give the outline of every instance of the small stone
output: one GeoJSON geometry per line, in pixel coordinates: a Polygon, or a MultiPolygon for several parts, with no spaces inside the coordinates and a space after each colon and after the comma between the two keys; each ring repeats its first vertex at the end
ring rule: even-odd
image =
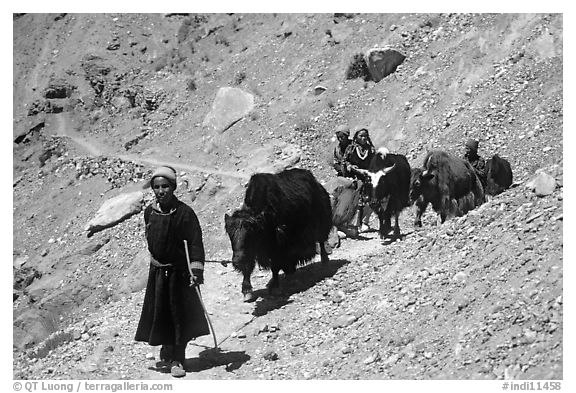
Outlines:
{"type": "Polygon", "coordinates": [[[314,89],[314,91],[315,95],[319,95],[326,91],[327,90],[326,87],[319,85],[317,85],[314,89]]]}
{"type": "Polygon", "coordinates": [[[379,353],[376,352],[371,354],[365,359],[364,359],[363,363],[367,365],[375,362],[376,361],[380,359],[379,353]]]}
{"type": "Polygon", "coordinates": [[[150,352],[145,355],[146,360],[155,360],[155,355],[152,353],[150,352]]]}
{"type": "Polygon", "coordinates": [[[358,319],[356,316],[352,315],[344,315],[337,319],[332,325],[333,328],[344,327],[350,326],[353,323],[358,319]]]}
{"type": "Polygon", "coordinates": [[[273,350],[269,350],[265,352],[263,356],[264,359],[270,361],[275,361],[279,359],[279,355],[274,351],[273,350]]]}
{"type": "Polygon", "coordinates": [[[342,348],[341,352],[344,354],[348,354],[353,352],[353,349],[349,346],[344,346],[346,347],[342,348]]]}
{"type": "Polygon", "coordinates": [[[341,290],[339,290],[331,297],[332,302],[337,303],[341,303],[346,297],[345,293],[341,290]]]}
{"type": "Polygon", "coordinates": [[[459,283],[463,283],[466,281],[467,277],[466,273],[462,272],[458,272],[458,273],[454,275],[453,280],[459,283]]]}
{"type": "Polygon", "coordinates": [[[82,338],[82,331],[79,329],[74,329],[73,334],[73,336],[74,340],[78,340],[82,338]]]}
{"type": "Polygon", "coordinates": [[[525,329],[524,332],[525,343],[530,344],[535,342],[537,337],[537,333],[534,331],[530,329],[525,329]]]}
{"type": "Polygon", "coordinates": [[[385,364],[389,364],[388,365],[397,363],[400,357],[398,354],[393,354],[384,361],[385,364]]]}

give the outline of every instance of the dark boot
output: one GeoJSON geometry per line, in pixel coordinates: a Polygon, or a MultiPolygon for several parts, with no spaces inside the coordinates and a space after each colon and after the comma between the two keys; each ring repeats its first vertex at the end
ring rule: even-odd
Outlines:
{"type": "Polygon", "coordinates": [[[160,350],[160,354],[159,356],[160,360],[156,363],[156,367],[159,368],[169,368],[173,358],[173,346],[171,345],[162,345],[160,350]]]}
{"type": "Polygon", "coordinates": [[[183,377],[187,374],[184,368],[185,352],[186,344],[181,345],[173,345],[173,359],[171,363],[171,375],[178,378],[183,377]]]}
{"type": "Polygon", "coordinates": [[[165,363],[170,364],[173,359],[173,355],[174,347],[173,345],[162,345],[160,351],[160,361],[165,363]]]}

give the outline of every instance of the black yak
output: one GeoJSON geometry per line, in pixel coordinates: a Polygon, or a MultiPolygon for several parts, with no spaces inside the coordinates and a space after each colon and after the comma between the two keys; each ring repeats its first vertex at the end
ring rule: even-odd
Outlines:
{"type": "Polygon", "coordinates": [[[512,171],[510,163],[505,159],[496,154],[486,162],[486,186],[485,193],[489,195],[495,195],[499,194],[511,186],[513,179],[512,171]]]}
{"type": "Polygon", "coordinates": [[[461,216],[483,203],[485,199],[483,187],[473,167],[465,160],[443,151],[431,151],[426,156],[421,170],[413,170],[412,174],[410,196],[411,200],[416,203],[417,209],[414,225],[422,227],[421,217],[429,203],[439,215],[443,224],[449,216],[461,216]]]}
{"type": "Polygon", "coordinates": [[[242,291],[246,302],[255,300],[252,290],[250,277],[256,263],[263,268],[272,270],[272,278],[267,285],[271,293],[277,293],[279,289],[279,270],[289,274],[295,272],[297,266],[310,261],[317,253],[316,244],[319,243],[322,262],[328,262],[328,257],[324,244],[328,238],[332,225],[332,213],[329,195],[325,189],[315,178],[310,171],[303,169],[288,169],[277,174],[259,173],[252,175],[248,183],[243,206],[231,215],[225,214],[225,228],[230,238],[233,253],[232,262],[235,269],[243,274],[242,291]]]}

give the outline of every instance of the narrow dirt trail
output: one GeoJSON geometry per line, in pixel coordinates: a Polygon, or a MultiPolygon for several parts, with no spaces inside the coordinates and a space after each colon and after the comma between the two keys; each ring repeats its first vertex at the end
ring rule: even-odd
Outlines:
{"type": "MultiPolygon", "coordinates": [[[[205,268],[206,285],[202,287],[203,298],[218,340],[218,349],[214,351],[213,336],[203,336],[188,344],[186,351],[186,367],[191,370],[184,379],[230,379],[232,374],[227,369],[232,364],[247,361],[257,350],[250,341],[243,338],[253,334],[254,330],[260,328],[261,318],[276,310],[287,308],[298,308],[302,301],[300,296],[291,296],[291,279],[281,274],[281,286],[290,293],[279,297],[270,297],[265,286],[271,276],[270,272],[256,268],[252,276],[252,283],[258,299],[251,303],[244,303],[240,289],[241,275],[233,270],[231,266],[225,267],[218,264],[207,264],[205,268]]],[[[361,256],[375,254],[383,246],[376,231],[363,234],[363,240],[344,239],[341,247],[334,249],[330,257],[331,262],[326,266],[322,266],[318,256],[306,266],[318,276],[314,279],[320,281],[327,279],[345,263],[353,263],[361,256]]],[[[146,356],[151,354],[157,358],[159,347],[151,347],[144,343],[135,343],[134,353],[142,366],[135,371],[140,379],[173,379],[170,374],[155,369],[156,359],[146,360],[146,356]]],[[[134,295],[138,300],[143,299],[143,293],[134,295]]],[[[121,359],[110,359],[113,364],[121,359]]],[[[129,318],[138,318],[135,313],[129,318]]],[[[115,375],[108,375],[110,379],[115,375]]]]}
{"type": "Polygon", "coordinates": [[[191,172],[198,172],[246,180],[249,178],[249,174],[243,173],[239,171],[227,171],[187,164],[181,162],[142,157],[136,154],[118,154],[102,144],[92,139],[86,137],[77,132],[71,124],[66,113],[60,113],[52,116],[56,123],[54,131],[58,137],[64,137],[69,139],[78,145],[89,154],[95,157],[104,155],[109,156],[127,161],[132,161],[140,164],[156,166],[164,165],[168,165],[180,170],[191,172]]]}

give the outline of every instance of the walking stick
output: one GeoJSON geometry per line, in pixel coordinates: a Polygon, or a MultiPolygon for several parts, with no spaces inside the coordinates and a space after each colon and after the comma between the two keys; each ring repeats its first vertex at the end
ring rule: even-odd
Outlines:
{"type": "MultiPolygon", "coordinates": [[[[218,349],[217,339],[212,324],[205,306],[203,302],[201,294],[199,289],[199,285],[192,285],[195,289],[206,318],[214,341],[214,349],[218,349]]],[[[188,264],[187,264],[191,277],[193,277],[192,270],[190,264],[190,260],[187,242],[187,240],[184,240],[184,245],[188,264]]]]}

